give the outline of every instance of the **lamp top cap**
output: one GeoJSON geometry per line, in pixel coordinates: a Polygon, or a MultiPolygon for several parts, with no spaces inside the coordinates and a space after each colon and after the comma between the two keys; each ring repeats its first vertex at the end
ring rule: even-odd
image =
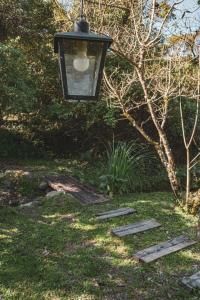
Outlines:
{"type": "Polygon", "coordinates": [[[89,24],[84,16],[81,16],[80,20],[76,21],[74,24],[74,32],[76,32],[89,33],[90,29],[90,28],[89,24]]]}
{"type": "Polygon", "coordinates": [[[79,40],[88,41],[101,42],[108,43],[108,48],[112,44],[113,40],[112,38],[106,35],[93,33],[94,32],[83,33],[85,32],[59,32],[54,35],[54,49],[55,53],[58,53],[58,45],[60,40],[79,40]]]}

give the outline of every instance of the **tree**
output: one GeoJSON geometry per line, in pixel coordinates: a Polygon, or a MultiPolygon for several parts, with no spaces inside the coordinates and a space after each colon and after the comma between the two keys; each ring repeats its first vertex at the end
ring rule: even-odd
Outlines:
{"type": "MultiPolygon", "coordinates": [[[[186,124],[183,111],[182,99],[180,95],[180,113],[182,130],[183,140],[186,152],[186,192],[185,203],[186,209],[188,212],[189,206],[189,202],[191,187],[191,172],[193,168],[197,165],[200,154],[199,148],[197,153],[195,154],[193,158],[191,158],[191,148],[193,144],[195,141],[195,136],[197,132],[198,126],[199,117],[200,88],[200,54],[199,49],[198,49],[197,54],[198,52],[198,65],[197,63],[198,68],[197,85],[196,98],[194,94],[194,99],[196,103],[196,108],[194,114],[192,127],[189,134],[188,133],[186,129],[185,122],[186,124]]],[[[193,46],[194,52],[195,50],[195,44],[194,42],[193,46]]],[[[180,74],[181,72],[181,65],[180,67],[180,74]]],[[[196,47],[198,48],[200,47],[198,46],[196,47]]],[[[188,110],[187,113],[188,115],[188,110]]]]}
{"type": "MultiPolygon", "coordinates": [[[[141,0],[135,1],[120,0],[115,2],[111,1],[102,4],[102,2],[86,0],[88,6],[86,7],[89,17],[92,21],[91,27],[100,32],[108,33],[114,38],[113,52],[110,56],[113,61],[117,61],[117,56],[121,57],[121,61],[126,62],[125,65],[119,62],[115,66],[111,66],[105,73],[105,85],[110,106],[120,109],[122,115],[140,134],[144,139],[154,147],[168,175],[169,181],[175,197],[179,197],[180,185],[177,175],[176,165],[167,134],[168,119],[171,101],[179,96],[179,89],[177,69],[177,57],[169,56],[169,48],[166,42],[165,36],[166,28],[170,19],[175,17],[174,13],[175,9],[180,2],[178,1],[171,5],[166,1],[155,1],[157,0],[145,1],[141,0]],[[144,115],[142,117],[137,113],[142,110],[144,115]],[[153,132],[148,131],[150,126],[154,128],[153,132]]],[[[184,93],[189,91],[184,87],[184,93]]]]}

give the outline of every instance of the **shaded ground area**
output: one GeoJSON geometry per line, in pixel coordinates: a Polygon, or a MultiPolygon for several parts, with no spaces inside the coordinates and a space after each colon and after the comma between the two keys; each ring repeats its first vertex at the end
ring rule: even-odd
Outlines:
{"type": "Polygon", "coordinates": [[[73,175],[74,178],[77,178],[79,183],[89,183],[94,186],[96,185],[100,174],[101,170],[97,171],[96,167],[91,167],[87,161],[67,160],[60,160],[54,159],[56,160],[43,161],[45,160],[35,161],[26,161],[26,160],[16,163],[12,161],[8,164],[0,162],[1,169],[0,172],[0,206],[10,205],[11,206],[18,206],[18,205],[36,200],[37,197],[44,196],[45,192],[38,189],[41,182],[46,181],[46,176],[54,176],[73,175]]]}

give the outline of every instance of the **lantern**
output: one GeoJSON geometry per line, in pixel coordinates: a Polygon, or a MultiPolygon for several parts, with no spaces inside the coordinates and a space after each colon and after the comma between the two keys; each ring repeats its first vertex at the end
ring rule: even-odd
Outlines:
{"type": "Polygon", "coordinates": [[[105,35],[93,33],[89,31],[89,25],[84,16],[81,16],[80,20],[74,24],[74,32],[55,33],[54,46],[55,53],[58,53],[61,79],[64,98],[67,100],[78,101],[82,100],[86,101],[93,100],[97,100],[99,95],[105,61],[107,51],[112,42],[111,38],[105,35]]]}

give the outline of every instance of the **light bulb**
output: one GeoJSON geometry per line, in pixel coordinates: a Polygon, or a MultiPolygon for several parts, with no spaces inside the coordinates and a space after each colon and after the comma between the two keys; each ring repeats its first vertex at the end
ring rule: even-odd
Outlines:
{"type": "Polygon", "coordinates": [[[87,43],[84,41],[79,41],[78,45],[77,54],[73,62],[74,69],[80,72],[85,72],[89,67],[89,60],[87,56],[87,43]]]}
{"type": "Polygon", "coordinates": [[[81,72],[85,72],[89,67],[89,60],[86,54],[84,55],[83,55],[79,52],[76,58],[74,59],[73,64],[74,68],[78,71],[81,72]]]}

